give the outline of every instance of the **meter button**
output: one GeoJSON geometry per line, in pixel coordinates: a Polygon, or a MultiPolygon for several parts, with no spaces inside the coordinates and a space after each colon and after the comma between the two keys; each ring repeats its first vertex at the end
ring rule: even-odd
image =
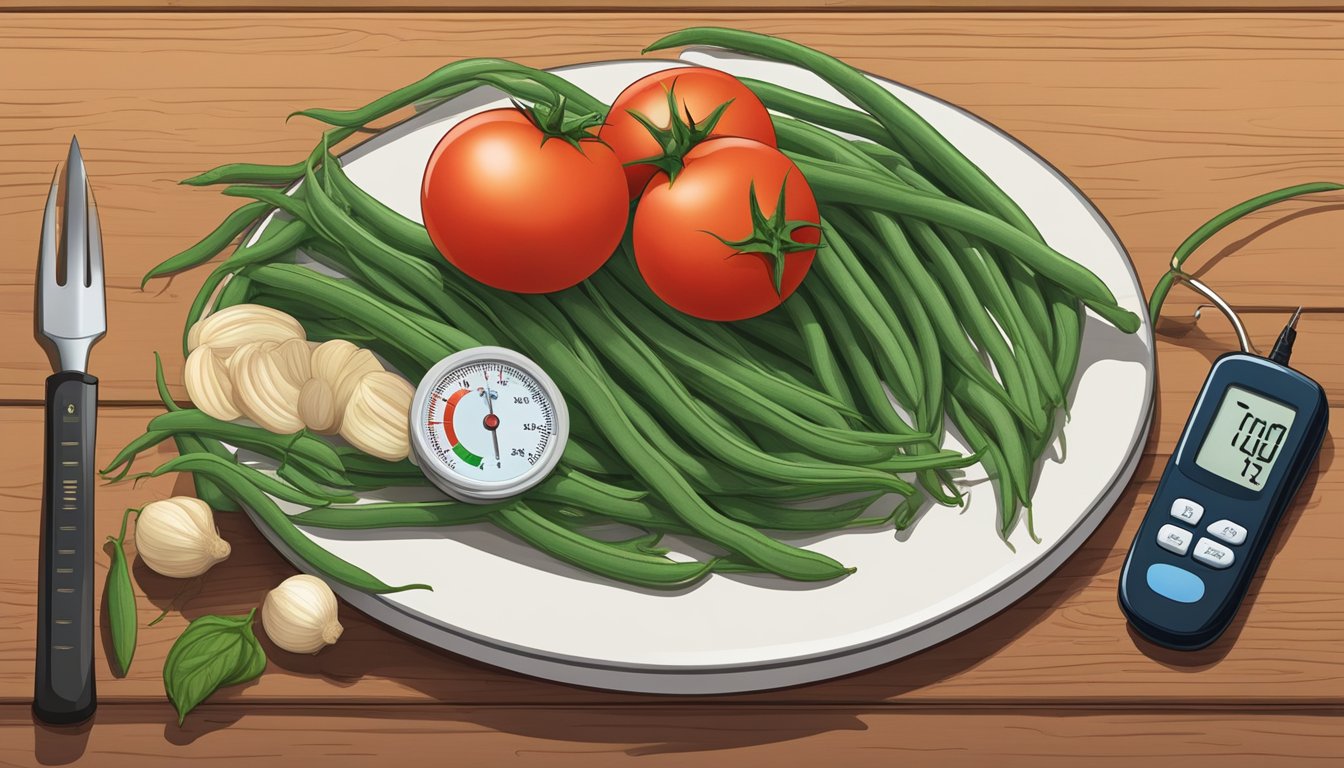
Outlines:
{"type": "Polygon", "coordinates": [[[1156,593],[1174,601],[1184,603],[1196,603],[1205,595],[1205,584],[1197,575],[1182,568],[1163,563],[1151,564],[1146,573],[1146,580],[1149,587],[1156,593]]]}
{"type": "Polygon", "coordinates": [[[1178,498],[1173,503],[1171,509],[1171,516],[1190,525],[1197,525],[1202,517],[1204,510],[1203,506],[1198,503],[1188,499],[1182,498],[1178,498]]]}
{"type": "Polygon", "coordinates": [[[1232,550],[1207,538],[1201,538],[1198,543],[1193,554],[1194,559],[1204,564],[1217,569],[1223,569],[1231,566],[1234,561],[1234,554],[1232,550]]]}
{"type": "Polygon", "coordinates": [[[1208,531],[1211,535],[1228,544],[1237,545],[1244,543],[1247,533],[1245,528],[1229,520],[1224,519],[1216,522],[1208,527],[1208,531]]]}
{"type": "Polygon", "coordinates": [[[1175,525],[1167,524],[1162,526],[1158,534],[1157,541],[1159,546],[1178,555],[1185,555],[1189,548],[1192,538],[1192,533],[1175,525]]]}

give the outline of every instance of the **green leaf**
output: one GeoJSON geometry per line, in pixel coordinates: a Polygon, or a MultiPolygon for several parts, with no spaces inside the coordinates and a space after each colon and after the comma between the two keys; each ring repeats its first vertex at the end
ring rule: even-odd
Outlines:
{"type": "Polygon", "coordinates": [[[247,682],[260,675],[266,665],[266,657],[252,630],[255,609],[242,616],[204,616],[193,621],[173,645],[164,664],[163,676],[166,693],[178,712],[180,726],[189,712],[220,688],[247,682]]]}

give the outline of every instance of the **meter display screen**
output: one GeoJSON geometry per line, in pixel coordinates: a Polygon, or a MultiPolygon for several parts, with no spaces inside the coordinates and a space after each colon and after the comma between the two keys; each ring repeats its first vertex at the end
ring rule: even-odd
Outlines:
{"type": "Polygon", "coordinates": [[[1296,410],[1281,403],[1237,386],[1229,386],[1195,460],[1198,466],[1218,476],[1255,491],[1262,489],[1280,455],[1283,444],[1296,416],[1296,410]]]}

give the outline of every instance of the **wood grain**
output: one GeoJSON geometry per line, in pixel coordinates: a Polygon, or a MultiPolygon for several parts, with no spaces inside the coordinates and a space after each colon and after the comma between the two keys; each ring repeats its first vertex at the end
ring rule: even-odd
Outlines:
{"type": "MultiPolygon", "coordinates": [[[[0,764],[180,765],[183,760],[363,766],[384,755],[404,764],[548,764],[600,766],[638,759],[642,765],[906,764],[1066,766],[1214,762],[1231,766],[1337,764],[1344,759],[1344,535],[1331,512],[1344,487],[1331,438],[1230,633],[1205,652],[1164,653],[1126,631],[1115,598],[1120,563],[1210,361],[1234,340],[1216,315],[1193,321],[1194,294],[1173,292],[1159,329],[1159,411],[1136,479],[1096,534],[1045,584],[993,620],[915,657],[838,680],[785,691],[687,700],[611,694],[515,676],[404,638],[342,606],[343,641],[315,657],[294,657],[266,644],[271,663],[259,682],[223,692],[177,729],[159,677],[167,649],[191,617],[246,611],[292,570],[241,515],[219,516],[234,554],[196,585],[158,577],[131,554],[142,625],[172,605],[163,623],[145,629],[130,677],[114,680],[98,653],[100,709],[92,725],[62,730],[35,726],[30,719],[40,460],[41,386],[49,365],[31,338],[33,276],[41,198],[72,131],[80,136],[104,214],[111,332],[94,353],[94,370],[104,381],[99,455],[106,460],[154,415],[150,351],[164,351],[175,382],[182,315],[203,275],[195,272],[137,291],[140,274],[209,230],[234,203],[175,181],[228,160],[290,163],[308,150],[318,133],[313,124],[283,120],[297,106],[355,106],[459,57],[506,56],[541,67],[631,56],[661,33],[705,21],[789,36],[966,107],[1022,139],[1073,179],[1112,222],[1150,287],[1178,242],[1211,214],[1252,195],[1305,180],[1344,180],[1344,20],[1341,0],[1178,0],[1050,0],[921,2],[917,0],[552,0],[400,0],[376,6],[364,0],[60,0],[0,0],[0,244],[0,351],[0,690],[0,764]]],[[[1337,231],[1344,195],[1328,195],[1263,212],[1215,239],[1191,263],[1247,315],[1253,336],[1267,345],[1290,307],[1308,305],[1294,362],[1333,391],[1344,385],[1344,271],[1338,267],[1337,231]]],[[[192,488],[188,478],[166,478],[99,489],[98,533],[114,531],[123,508],[192,488]]],[[[146,468],[172,455],[160,449],[137,465],[146,468]]]]}
{"type": "MultiPolygon", "coordinates": [[[[1166,457],[1148,456],[1140,466],[1136,480],[1088,543],[1040,587],[1000,616],[945,644],[900,662],[835,681],[777,692],[728,698],[740,702],[1055,704],[1070,702],[1221,704],[1235,702],[1322,704],[1337,700],[1344,689],[1344,536],[1328,501],[1344,492],[1344,469],[1335,466],[1330,446],[1285,523],[1268,570],[1255,580],[1249,603],[1227,635],[1208,650],[1191,654],[1165,653],[1128,633],[1115,600],[1119,568],[1166,457]]],[[[313,657],[291,655],[266,644],[272,665],[258,683],[221,694],[224,701],[315,703],[336,698],[343,702],[577,703],[650,701],[648,697],[617,695],[542,682],[498,671],[401,637],[344,606],[340,617],[347,629],[340,643],[313,657]]],[[[234,554],[197,584],[157,576],[129,549],[143,627],[184,593],[191,596],[157,626],[142,628],[132,673],[126,679],[111,678],[100,653],[98,691],[103,702],[155,701],[162,695],[161,666],[169,648],[189,620],[204,614],[240,614],[261,603],[266,591],[294,572],[242,515],[219,514],[216,519],[234,554]]],[[[26,701],[31,694],[40,463],[40,408],[0,407],[0,528],[0,667],[0,704],[26,701]]],[[[189,479],[165,477],[139,483],[98,488],[97,538],[117,530],[123,509],[176,493],[192,493],[189,479]]],[[[100,465],[141,430],[155,410],[121,408],[103,412],[99,422],[100,465]]],[[[136,469],[150,469],[172,454],[169,446],[143,457],[136,469]]],[[[95,580],[100,591],[108,559],[99,555],[95,580]]]]}
{"type": "MultiPolygon", "coordinates": [[[[105,401],[152,401],[148,354],[178,349],[184,309],[204,276],[200,270],[138,290],[139,278],[150,266],[193,243],[239,203],[206,190],[179,187],[174,182],[217,164],[242,159],[286,164],[304,155],[319,133],[310,122],[283,120],[297,106],[356,106],[460,56],[499,55],[541,66],[635,56],[641,45],[688,21],[666,14],[166,15],[116,14],[50,16],[12,13],[0,27],[0,71],[24,73],[0,83],[0,110],[6,130],[0,145],[0,238],[8,255],[0,265],[0,323],[20,333],[0,364],[0,402],[38,402],[49,365],[36,343],[27,341],[42,196],[73,132],[79,135],[101,206],[109,272],[109,333],[92,358],[105,401]]],[[[1054,163],[1094,200],[1128,246],[1145,286],[1155,282],[1176,244],[1205,219],[1234,202],[1293,182],[1344,177],[1344,24],[1331,15],[1128,15],[1112,21],[1077,15],[837,14],[723,14],[716,22],[789,36],[967,107],[1014,134],[1054,163]]],[[[1222,255],[1207,277],[1235,303],[1334,309],[1344,293],[1344,272],[1332,269],[1342,194],[1266,210],[1211,243],[1191,264],[1222,255]],[[1267,263],[1286,264],[1267,280],[1267,263]]],[[[1172,296],[1172,317],[1194,308],[1193,295],[1180,290],[1172,296]]],[[[181,356],[167,354],[172,380],[181,356]]]]}
{"type": "Polygon", "coordinates": [[[1124,768],[1140,763],[1185,764],[1205,762],[1231,768],[1336,764],[1342,756],[1337,712],[1227,713],[1216,711],[1129,713],[1034,709],[1018,712],[976,711],[865,712],[846,708],[676,707],[658,705],[635,708],[466,708],[444,705],[384,707],[373,710],[345,705],[319,708],[265,707],[206,704],[179,729],[169,707],[165,704],[100,708],[92,724],[73,732],[31,726],[25,708],[0,707],[0,762],[12,766],[64,764],[81,759],[102,766],[177,766],[213,760],[259,766],[321,765],[327,768],[368,765],[378,756],[392,757],[399,766],[443,765],[446,752],[456,765],[581,766],[588,768],[636,764],[644,768],[690,764],[787,767],[816,765],[819,758],[852,768],[933,765],[957,768],[1003,767],[1070,768],[1079,765],[1124,768]]]}
{"type": "Polygon", "coordinates": [[[40,3],[33,0],[0,0],[0,11],[69,11],[140,12],[144,11],[323,12],[348,9],[368,13],[399,13],[411,10],[508,13],[541,11],[602,12],[672,11],[677,12],[805,11],[810,12],[892,11],[1017,13],[1022,12],[1114,12],[1133,11],[1174,13],[1189,12],[1292,12],[1342,9],[1341,0],[1237,0],[1228,3],[1217,0],[1092,0],[1017,0],[1008,3],[991,0],[769,0],[565,0],[503,0],[495,4],[482,0],[395,0],[385,3],[372,3],[368,0],[285,0],[268,4],[255,0],[64,0],[54,3],[40,3]]]}

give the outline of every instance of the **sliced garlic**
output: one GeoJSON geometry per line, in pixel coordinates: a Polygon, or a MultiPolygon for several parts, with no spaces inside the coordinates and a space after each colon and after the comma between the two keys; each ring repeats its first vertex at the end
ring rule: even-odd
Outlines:
{"type": "Polygon", "coordinates": [[[229,422],[243,415],[233,401],[233,386],[225,361],[209,346],[198,346],[187,358],[183,373],[184,384],[191,401],[203,412],[217,419],[229,422]]]}
{"type": "Polygon", "coordinates": [[[287,364],[277,351],[280,345],[272,340],[245,344],[237,349],[230,362],[230,373],[234,389],[234,402],[243,414],[266,430],[280,434],[289,434],[303,429],[303,423],[298,414],[300,384],[291,380],[286,372],[287,364]]]}
{"type": "Polygon", "coordinates": [[[354,387],[345,408],[340,427],[340,435],[356,447],[369,454],[390,461],[405,459],[410,453],[409,414],[414,389],[405,379],[391,372],[378,371],[365,374],[354,387]]]}
{"type": "Polygon", "coordinates": [[[135,546],[140,557],[155,573],[174,578],[186,578],[202,574],[214,564],[227,558],[231,551],[230,545],[219,536],[210,507],[198,498],[179,496],[150,503],[143,508],[136,519],[135,530],[135,546]]]}
{"type": "Polygon", "coordinates": [[[298,403],[298,416],[308,428],[321,434],[333,434],[336,430],[336,415],[334,395],[330,386],[321,378],[310,378],[300,391],[298,403]]]}
{"type": "Polygon", "coordinates": [[[331,427],[333,431],[339,429],[345,408],[357,382],[366,374],[385,370],[383,366],[369,350],[363,349],[348,341],[336,339],[325,342],[311,353],[311,376],[325,381],[332,391],[335,414],[335,419],[331,427]]]}
{"type": "Polygon", "coordinates": [[[344,630],[337,618],[338,609],[335,596],[329,586],[322,580],[313,576],[302,574],[288,578],[267,594],[262,607],[262,623],[268,637],[281,649],[295,653],[315,653],[338,640],[344,630]]]}
{"type": "Polygon", "coordinates": [[[281,342],[291,339],[303,340],[306,336],[302,325],[293,317],[276,309],[256,304],[240,304],[225,308],[213,313],[194,324],[188,334],[188,345],[191,351],[200,346],[211,346],[225,358],[238,347],[250,342],[269,341],[281,342]]]}

